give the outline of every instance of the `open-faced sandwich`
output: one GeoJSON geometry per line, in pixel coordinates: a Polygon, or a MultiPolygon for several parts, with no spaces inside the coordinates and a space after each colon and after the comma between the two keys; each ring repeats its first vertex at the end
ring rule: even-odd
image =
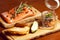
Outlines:
{"type": "Polygon", "coordinates": [[[37,23],[38,19],[40,22],[41,17],[41,14],[38,10],[31,6],[26,4],[27,3],[21,3],[16,9],[16,7],[12,9],[8,12],[1,13],[0,20],[0,21],[5,28],[9,28],[8,29],[4,31],[9,34],[9,33],[12,34],[28,34],[30,32],[35,32],[38,28],[38,21],[37,23]]]}
{"type": "Polygon", "coordinates": [[[32,21],[33,21],[37,19],[40,19],[41,15],[41,14],[38,10],[31,6],[26,4],[27,3],[21,3],[16,9],[16,7],[12,9],[8,12],[5,12],[1,13],[0,17],[0,21],[5,28],[9,28],[14,26],[16,23],[22,24],[26,25],[24,24],[32,21]]]}

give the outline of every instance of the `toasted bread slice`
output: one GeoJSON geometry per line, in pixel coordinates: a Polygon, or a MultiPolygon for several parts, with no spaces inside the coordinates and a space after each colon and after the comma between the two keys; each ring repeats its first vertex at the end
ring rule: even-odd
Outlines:
{"type": "Polygon", "coordinates": [[[5,30],[5,33],[8,34],[14,35],[18,35],[23,34],[21,35],[26,34],[30,33],[29,32],[29,29],[31,29],[27,26],[23,27],[25,28],[15,27],[5,30]]]}

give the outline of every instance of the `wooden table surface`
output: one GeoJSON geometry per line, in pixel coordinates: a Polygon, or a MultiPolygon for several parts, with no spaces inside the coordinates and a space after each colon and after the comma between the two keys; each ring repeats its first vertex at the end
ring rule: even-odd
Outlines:
{"type": "MultiPolygon", "coordinates": [[[[45,5],[44,0],[0,0],[0,13],[7,11],[8,11],[13,8],[19,5],[21,1],[22,2],[26,2],[31,5],[35,7],[37,9],[42,12],[42,11],[49,10],[51,9],[48,9],[45,5]]],[[[34,39],[32,40],[60,40],[60,31],[47,35],[45,35],[45,36],[34,39]]],[[[1,25],[1,23],[0,26],[0,40],[7,40],[5,39],[4,38],[3,36],[2,38],[1,31],[4,29],[1,25]]],[[[60,18],[60,6],[57,10],[56,8],[56,15],[57,13],[59,20],[60,18]]],[[[60,0],[59,0],[59,1],[60,1],[60,0]]]]}

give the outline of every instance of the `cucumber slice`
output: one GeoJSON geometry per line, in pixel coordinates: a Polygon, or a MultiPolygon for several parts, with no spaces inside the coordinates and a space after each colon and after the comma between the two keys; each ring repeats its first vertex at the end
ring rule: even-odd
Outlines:
{"type": "Polygon", "coordinates": [[[38,27],[38,22],[36,21],[34,21],[31,28],[31,32],[33,33],[37,31],[38,27]]]}

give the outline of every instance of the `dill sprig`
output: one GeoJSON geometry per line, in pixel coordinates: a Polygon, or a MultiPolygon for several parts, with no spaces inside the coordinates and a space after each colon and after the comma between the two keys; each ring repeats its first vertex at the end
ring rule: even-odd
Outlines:
{"type": "Polygon", "coordinates": [[[28,5],[25,3],[23,3],[21,2],[18,8],[19,9],[15,8],[15,12],[12,16],[11,18],[14,18],[18,13],[22,12],[24,7],[27,7],[29,9],[33,6],[28,5]]]}
{"type": "Polygon", "coordinates": [[[23,3],[21,2],[17,10],[16,11],[17,14],[21,12],[22,12],[23,8],[23,7],[27,7],[29,10],[31,7],[32,6],[25,4],[27,3],[23,3]]]}

